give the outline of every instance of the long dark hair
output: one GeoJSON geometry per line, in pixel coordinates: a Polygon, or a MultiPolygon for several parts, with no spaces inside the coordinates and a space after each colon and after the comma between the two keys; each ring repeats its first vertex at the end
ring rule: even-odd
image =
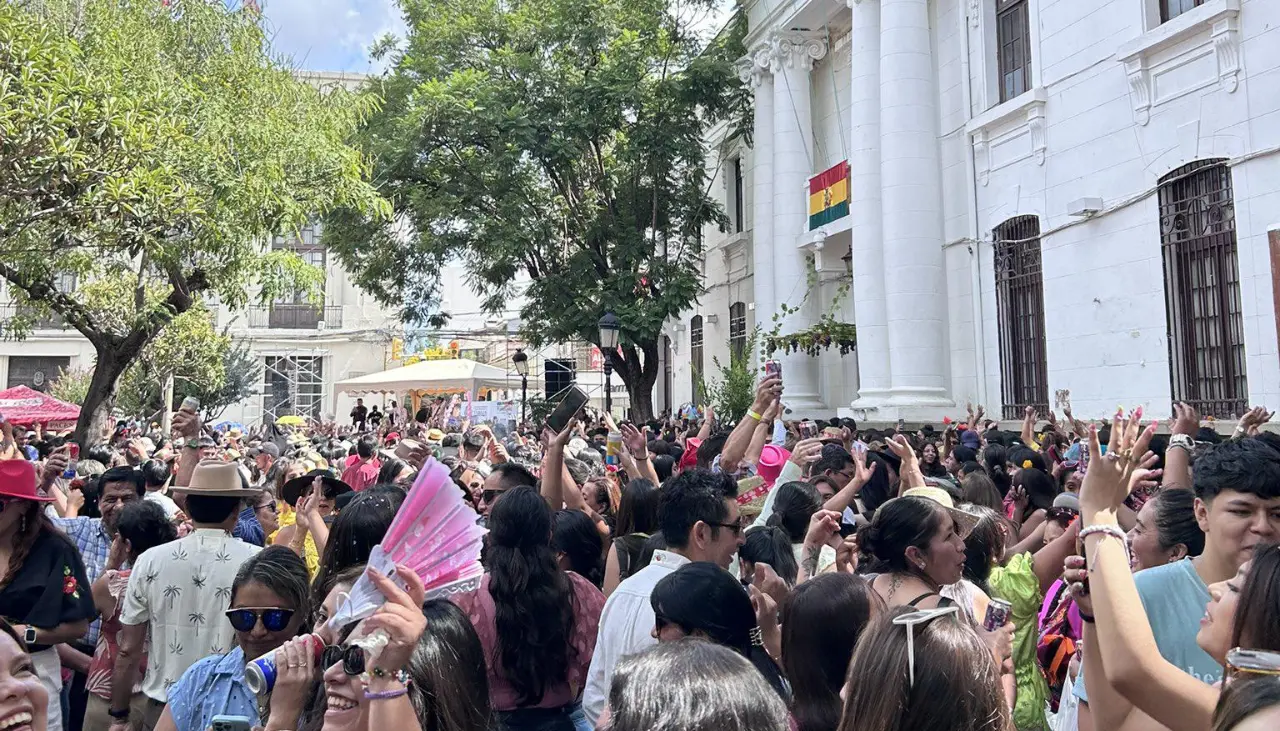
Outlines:
{"type": "Polygon", "coordinates": [[[743,545],[739,549],[738,555],[740,562],[755,564],[762,563],[767,564],[790,586],[794,586],[798,577],[798,565],[796,561],[793,547],[789,537],[783,528],[775,526],[758,526],[747,531],[743,545]]]}
{"type": "Polygon", "coordinates": [[[920,575],[920,570],[906,558],[906,549],[913,546],[926,551],[932,538],[941,529],[946,510],[938,503],[928,498],[909,496],[894,499],[884,504],[875,514],[870,524],[862,528],[858,534],[858,543],[862,550],[871,560],[868,570],[881,573],[888,572],[920,575]]]}
{"type": "Polygon", "coordinates": [[[320,560],[319,569],[313,581],[313,593],[322,600],[332,588],[334,574],[348,567],[366,563],[374,547],[382,541],[405,497],[404,489],[392,487],[374,487],[357,494],[333,521],[323,555],[320,560]]]}
{"type": "Polygon", "coordinates": [[[946,477],[948,473],[942,462],[941,450],[935,442],[931,441],[926,441],[920,446],[919,453],[919,463],[922,473],[928,477],[946,477]],[[930,446],[934,448],[935,454],[935,459],[931,462],[924,461],[924,449],[930,446]]]}
{"type": "Polygon", "coordinates": [[[781,671],[760,644],[753,639],[757,625],[755,614],[749,596],[739,582],[716,564],[709,562],[694,562],[683,566],[657,582],[650,596],[650,603],[656,617],[678,626],[688,635],[700,632],[712,641],[732,649],[750,661],[779,696],[785,699],[787,694],[781,671]]]}
{"type": "Polygon", "coordinates": [[[841,711],[840,692],[858,639],[876,612],[883,611],[883,601],[860,577],[843,573],[819,575],[796,588],[784,605],[781,615],[782,631],[782,663],[793,694],[791,709],[799,731],[830,731],[839,725],[841,711]]]}
{"type": "Polygon", "coordinates": [[[995,566],[1003,557],[1005,550],[1005,538],[1001,528],[1003,518],[995,511],[985,506],[966,504],[961,507],[966,512],[977,517],[978,522],[965,538],[965,560],[962,576],[990,595],[989,578],[995,566]]]}
{"type": "Polygon", "coordinates": [[[475,629],[462,611],[448,600],[430,600],[423,605],[427,628],[412,655],[407,669],[413,680],[414,691],[409,698],[424,731],[486,731],[491,727],[492,713],[483,648],[475,629]]]}
{"type": "Polygon", "coordinates": [[[651,480],[640,478],[636,478],[629,481],[623,490],[614,535],[620,537],[636,533],[651,534],[658,529],[658,515],[661,493],[651,480]]]}
{"type": "Polygon", "coordinates": [[[552,546],[555,552],[566,556],[569,563],[569,569],[582,576],[599,588],[603,583],[604,566],[603,557],[604,543],[601,534],[593,520],[583,512],[578,510],[560,510],[555,514],[552,535],[552,546]]]}
{"type": "MultiPolygon", "coordinates": [[[[57,529],[44,510],[45,503],[32,500],[16,500],[8,503],[5,510],[23,510],[23,514],[10,540],[12,548],[7,568],[0,579],[0,586],[6,586],[17,576],[30,552],[42,533],[48,534],[74,548],[74,545],[61,530],[57,529]]],[[[74,552],[79,555],[78,549],[74,552]]]]}
{"type": "Polygon", "coordinates": [[[488,543],[484,558],[488,579],[488,591],[494,603],[498,654],[503,673],[516,692],[519,706],[537,705],[547,689],[566,681],[572,649],[570,643],[575,617],[574,595],[570,579],[558,566],[551,545],[552,514],[547,504],[533,488],[522,486],[507,491],[498,498],[490,512],[488,543]]]}
{"type": "Polygon", "coordinates": [[[1242,722],[1254,714],[1280,704],[1280,676],[1259,675],[1257,676],[1240,676],[1224,686],[1213,715],[1211,731],[1232,731],[1242,722]]]}
{"type": "Polygon", "coordinates": [[[778,492],[774,505],[773,512],[768,518],[767,525],[781,527],[787,534],[792,544],[803,542],[811,517],[822,505],[822,500],[816,488],[807,482],[799,481],[790,481],[777,488],[778,492]]]}
{"type": "Polygon", "coordinates": [[[1255,546],[1249,571],[1245,578],[1237,604],[1232,633],[1232,646],[1275,652],[1280,651],[1280,545],[1273,543],[1260,543],[1255,546]]]}
{"type": "Polygon", "coordinates": [[[1037,510],[1050,510],[1057,495],[1057,487],[1052,478],[1045,471],[1032,467],[1023,469],[1018,475],[1020,486],[1026,491],[1028,502],[1024,515],[1019,516],[1024,520],[1037,510]]]}
{"type": "Polygon", "coordinates": [[[972,624],[961,616],[942,616],[914,627],[914,683],[909,682],[907,628],[892,624],[893,617],[917,611],[909,607],[898,607],[880,616],[860,637],[849,669],[848,684],[850,691],[845,701],[839,731],[910,729],[914,731],[1003,731],[1011,726],[1007,704],[1001,691],[999,666],[972,624]]]}
{"type": "Polygon", "coordinates": [[[1008,464],[1008,449],[1001,444],[989,443],[983,453],[983,462],[989,476],[996,486],[1002,498],[1007,495],[1012,486],[1012,481],[1008,474],[1007,468],[1008,464]]]}

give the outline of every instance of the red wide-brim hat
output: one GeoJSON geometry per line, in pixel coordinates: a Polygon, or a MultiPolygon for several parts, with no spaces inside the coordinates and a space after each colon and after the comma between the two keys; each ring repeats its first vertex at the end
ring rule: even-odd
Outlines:
{"type": "Polygon", "coordinates": [[[8,497],[43,502],[51,502],[53,498],[39,490],[35,467],[30,461],[19,459],[0,460],[0,497],[8,497]]]}

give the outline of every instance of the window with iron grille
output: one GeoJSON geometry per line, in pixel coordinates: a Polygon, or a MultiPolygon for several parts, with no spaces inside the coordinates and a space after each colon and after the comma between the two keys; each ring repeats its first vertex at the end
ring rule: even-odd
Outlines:
{"type": "Polygon", "coordinates": [[[1197,161],[1176,170],[1161,180],[1159,194],[1162,254],[1164,275],[1172,397],[1176,401],[1186,401],[1204,414],[1226,419],[1246,412],[1247,387],[1241,301],[1231,173],[1224,160],[1197,161]]]}
{"type": "Polygon", "coordinates": [[[1204,4],[1205,0],[1160,0],[1161,10],[1161,22],[1167,22],[1199,6],[1204,4]]]}
{"type": "Polygon", "coordinates": [[[1047,367],[1044,306],[1039,219],[1034,215],[1016,217],[1005,222],[994,230],[996,294],[1002,388],[1003,416],[1007,419],[1021,418],[1028,405],[1043,413],[1048,411],[1047,367]]]}
{"type": "Polygon", "coordinates": [[[701,383],[703,376],[703,319],[702,315],[695,315],[690,322],[690,365],[693,399],[695,405],[700,404],[701,398],[701,383]]]}
{"type": "Polygon", "coordinates": [[[739,359],[744,355],[747,339],[746,305],[740,301],[730,305],[729,314],[730,349],[732,358],[739,359]]]}
{"type": "Polygon", "coordinates": [[[1000,101],[1004,102],[1023,94],[1031,88],[1031,50],[1028,0],[996,0],[997,33],[997,58],[1000,86],[1000,101]]]}

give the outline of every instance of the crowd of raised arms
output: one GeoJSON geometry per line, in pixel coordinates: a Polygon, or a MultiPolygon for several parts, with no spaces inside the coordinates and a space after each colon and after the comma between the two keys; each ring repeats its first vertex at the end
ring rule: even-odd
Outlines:
{"type": "Polygon", "coordinates": [[[1280,726],[1280,436],[1266,430],[1269,412],[1255,408],[1220,434],[1189,405],[1176,404],[1172,421],[1156,423],[1136,408],[1099,423],[1028,409],[1018,432],[985,418],[981,407],[935,425],[863,430],[850,419],[786,419],[781,378],[768,375],[736,425],[694,408],[642,424],[583,414],[562,429],[473,425],[441,417],[439,409],[353,409],[350,423],[214,431],[190,408],[174,414],[172,433],[133,422],[74,453],[63,434],[4,422],[0,464],[0,731],[526,731],[1032,731],[1273,731],[1280,726]],[[447,467],[469,530],[483,525],[482,573],[463,591],[432,594],[409,560],[382,574],[368,569],[421,471],[447,467]],[[342,624],[357,584],[376,588],[372,616],[342,624]]]}

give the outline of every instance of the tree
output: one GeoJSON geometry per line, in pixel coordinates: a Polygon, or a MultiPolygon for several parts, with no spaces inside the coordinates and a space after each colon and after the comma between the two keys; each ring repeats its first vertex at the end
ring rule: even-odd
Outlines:
{"type": "Polygon", "coordinates": [[[149,416],[166,407],[172,409],[176,404],[163,404],[164,385],[170,377],[175,378],[175,400],[180,401],[183,396],[177,396],[179,384],[201,384],[201,388],[217,391],[226,381],[226,359],[232,351],[231,339],[226,333],[217,331],[213,313],[200,302],[177,317],[139,354],[121,377],[117,399],[118,406],[127,414],[149,416]]]}
{"type": "Polygon", "coordinates": [[[717,380],[709,380],[699,377],[695,385],[701,393],[703,400],[712,404],[718,422],[725,424],[738,423],[754,403],[757,377],[752,358],[758,336],[758,329],[748,339],[744,347],[737,351],[731,350],[729,364],[722,364],[717,357],[713,357],[713,363],[720,376],[717,380]]]}
{"type": "Polygon", "coordinates": [[[377,103],[376,97],[309,85],[272,55],[257,12],[251,7],[230,9],[219,0],[47,0],[0,5],[0,269],[24,314],[7,324],[6,336],[21,337],[34,317],[55,313],[94,345],[96,364],[75,436],[82,443],[100,438],[122,374],[167,326],[209,294],[233,308],[304,289],[314,292],[322,275],[290,252],[263,250],[272,235],[298,229],[311,217],[341,206],[374,220],[390,215],[390,208],[369,183],[364,158],[346,140],[377,103]],[[67,282],[86,283],[103,280],[130,283],[113,290],[107,316],[67,282]]]}
{"type": "Polygon", "coordinates": [[[65,368],[60,370],[56,379],[52,381],[48,390],[49,395],[64,402],[78,405],[82,403],[87,394],[92,377],[92,370],[85,368],[65,368]]]}
{"type": "Polygon", "coordinates": [[[194,380],[178,381],[175,391],[175,401],[179,402],[188,396],[195,397],[201,402],[204,418],[210,422],[216,421],[227,408],[242,401],[254,393],[262,380],[263,363],[255,357],[246,342],[232,342],[229,350],[223,355],[224,376],[220,384],[194,380]]]}
{"type": "Polygon", "coordinates": [[[524,336],[532,345],[580,340],[599,344],[598,319],[610,310],[622,321],[621,352],[605,354],[627,386],[637,418],[651,418],[653,388],[659,372],[658,343],[664,321],[685,311],[701,292],[702,227],[727,225],[725,214],[711,197],[704,134],[710,125],[742,115],[747,97],[732,65],[743,53],[744,17],[707,45],[692,26],[715,5],[714,0],[400,0],[412,32],[383,83],[384,107],[366,123],[362,137],[382,190],[399,215],[395,225],[337,211],[330,219],[325,241],[362,286],[385,304],[402,306],[406,321],[430,321],[435,303],[417,294],[430,290],[442,264],[463,261],[485,309],[497,312],[515,292],[521,272],[531,279],[522,313],[524,336]]]}

